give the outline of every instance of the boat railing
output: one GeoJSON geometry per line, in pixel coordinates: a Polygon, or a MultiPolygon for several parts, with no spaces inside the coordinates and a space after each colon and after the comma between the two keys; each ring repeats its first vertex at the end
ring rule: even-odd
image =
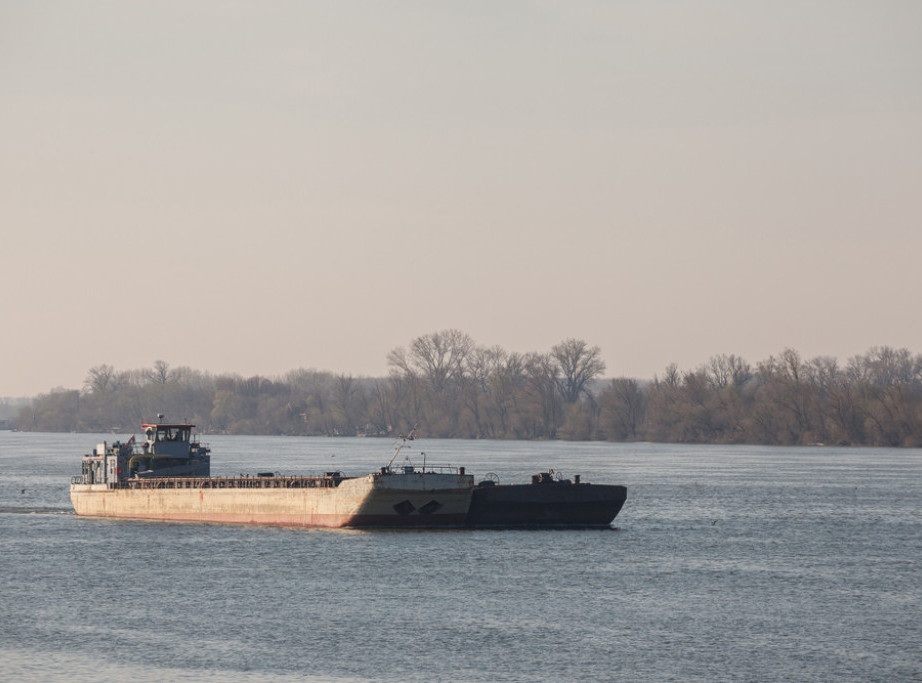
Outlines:
{"type": "Polygon", "coordinates": [[[391,474],[444,474],[465,475],[465,467],[456,467],[450,464],[438,465],[427,464],[420,467],[408,464],[397,466],[382,466],[379,473],[384,475],[391,474]]]}
{"type": "Polygon", "coordinates": [[[346,476],[288,476],[284,475],[262,476],[241,475],[226,477],[137,477],[121,480],[118,484],[118,488],[129,489],[273,489],[336,488],[346,476]]]}

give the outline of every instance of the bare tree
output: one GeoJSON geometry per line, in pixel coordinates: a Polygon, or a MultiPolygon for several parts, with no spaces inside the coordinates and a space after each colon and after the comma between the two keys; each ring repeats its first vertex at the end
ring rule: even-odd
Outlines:
{"type": "Polygon", "coordinates": [[[590,347],[585,341],[571,338],[552,347],[551,355],[559,368],[561,375],[557,383],[564,401],[568,403],[575,403],[586,390],[589,382],[605,371],[605,363],[601,359],[601,349],[597,346],[590,347]]]}
{"type": "Polygon", "coordinates": [[[527,438],[555,438],[563,417],[563,412],[558,388],[559,372],[556,362],[550,354],[529,353],[523,357],[523,369],[526,380],[527,393],[522,406],[530,421],[527,438]]]}
{"type": "Polygon", "coordinates": [[[351,375],[340,374],[336,376],[333,388],[332,405],[332,411],[338,433],[345,435],[355,435],[359,429],[363,428],[368,419],[364,417],[368,411],[364,387],[351,375]]]}
{"type": "Polygon", "coordinates": [[[87,376],[84,381],[84,388],[87,393],[103,393],[115,388],[117,375],[114,367],[106,364],[101,364],[90,369],[87,376]]]}
{"type": "Polygon", "coordinates": [[[731,354],[724,354],[710,358],[705,368],[709,384],[714,388],[721,389],[729,386],[742,387],[752,378],[752,370],[748,363],[738,356],[731,354]]]}
{"type": "Polygon", "coordinates": [[[637,438],[644,420],[647,407],[647,398],[636,379],[625,378],[612,379],[610,386],[600,394],[601,418],[602,425],[608,439],[617,441],[632,440],[637,438]]]}
{"type": "Polygon", "coordinates": [[[896,385],[907,385],[919,382],[922,377],[922,361],[919,356],[913,357],[909,350],[904,348],[896,349],[886,346],[872,348],[869,352],[859,359],[865,378],[878,388],[885,388],[896,385]]]}
{"type": "Polygon", "coordinates": [[[463,371],[465,361],[474,348],[473,338],[457,329],[448,329],[416,338],[407,350],[401,347],[392,350],[388,355],[388,362],[391,367],[407,376],[421,376],[436,390],[443,390],[451,380],[459,378],[463,371]]]}
{"type": "Polygon", "coordinates": [[[166,384],[171,378],[170,367],[168,363],[162,360],[156,360],[153,365],[152,369],[148,371],[147,376],[150,382],[157,384],[166,384]]]}
{"type": "Polygon", "coordinates": [[[679,387],[681,383],[681,376],[678,368],[675,363],[670,363],[665,369],[663,378],[661,381],[658,377],[654,377],[654,384],[661,384],[671,389],[675,389],[679,387]]]}

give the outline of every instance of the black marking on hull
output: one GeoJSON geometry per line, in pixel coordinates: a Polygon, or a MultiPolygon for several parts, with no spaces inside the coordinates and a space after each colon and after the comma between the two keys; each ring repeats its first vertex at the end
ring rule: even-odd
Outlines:
{"type": "Polygon", "coordinates": [[[427,503],[419,508],[419,513],[425,515],[432,514],[444,506],[436,500],[432,500],[427,503]]]}
{"type": "Polygon", "coordinates": [[[398,514],[403,515],[410,515],[416,508],[409,500],[405,500],[401,502],[394,505],[393,508],[398,514]]]}

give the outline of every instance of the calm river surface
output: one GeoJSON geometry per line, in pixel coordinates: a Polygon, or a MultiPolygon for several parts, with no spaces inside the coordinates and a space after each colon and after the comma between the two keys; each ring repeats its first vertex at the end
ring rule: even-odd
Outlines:
{"type": "MultiPolygon", "coordinates": [[[[418,465],[422,448],[429,463],[463,465],[476,476],[495,471],[503,482],[520,481],[548,466],[596,483],[624,483],[628,500],[612,531],[336,531],[80,519],[72,514],[67,487],[83,453],[110,436],[0,432],[0,680],[407,681],[757,681],[922,681],[922,452],[915,450],[812,448],[710,447],[643,444],[417,441],[411,454],[418,465]]],[[[206,436],[213,449],[213,473],[317,473],[331,469],[362,475],[384,464],[393,453],[391,440],[206,436]]]]}

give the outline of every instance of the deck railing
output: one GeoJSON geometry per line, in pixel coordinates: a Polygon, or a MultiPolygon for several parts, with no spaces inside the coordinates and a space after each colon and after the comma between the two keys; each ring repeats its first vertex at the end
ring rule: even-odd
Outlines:
{"type": "Polygon", "coordinates": [[[117,488],[124,489],[270,489],[293,488],[336,488],[345,477],[335,476],[250,476],[244,475],[232,477],[159,477],[126,479],[118,482],[117,488]]]}

